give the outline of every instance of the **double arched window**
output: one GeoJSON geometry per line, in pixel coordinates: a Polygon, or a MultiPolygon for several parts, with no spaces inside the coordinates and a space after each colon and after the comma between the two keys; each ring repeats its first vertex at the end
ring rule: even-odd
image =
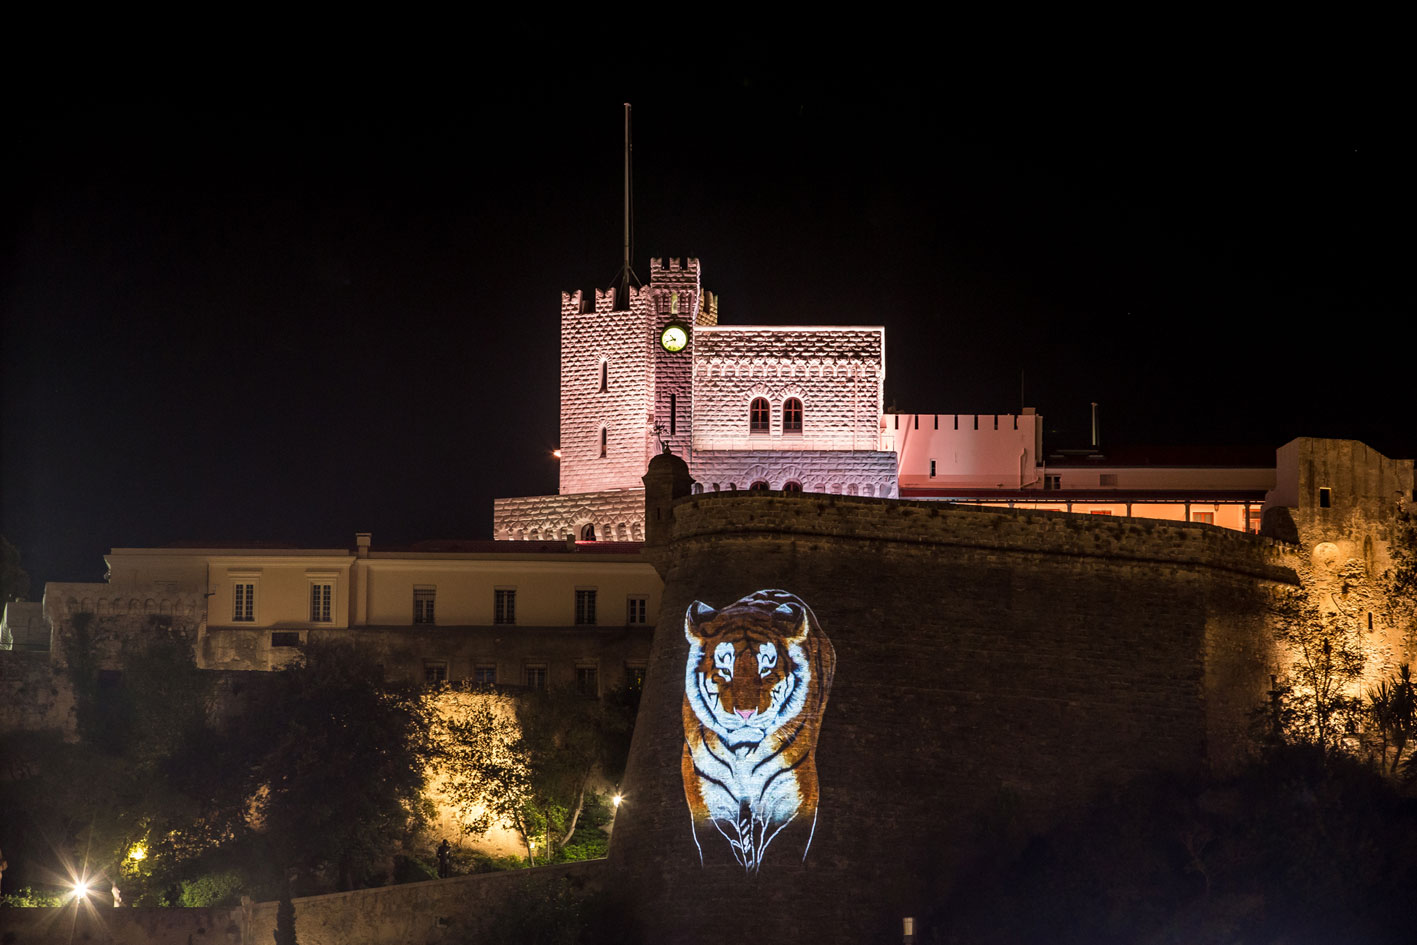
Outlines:
{"type": "MultiPolygon", "coordinates": [[[[771,407],[768,400],[763,397],[752,398],[749,411],[749,433],[755,435],[765,435],[771,433],[771,407]]],[[[803,418],[804,414],[802,401],[795,397],[789,397],[782,404],[782,433],[786,435],[801,435],[803,431],[803,418]]]]}
{"type": "Polygon", "coordinates": [[[770,407],[768,402],[765,398],[759,397],[753,399],[750,406],[750,434],[768,434],[770,430],[770,407]]]}

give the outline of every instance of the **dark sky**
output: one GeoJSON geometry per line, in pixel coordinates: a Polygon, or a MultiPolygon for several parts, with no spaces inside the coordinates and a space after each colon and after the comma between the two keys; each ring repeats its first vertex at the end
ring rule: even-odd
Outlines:
{"type": "Polygon", "coordinates": [[[608,285],[620,265],[622,101],[635,104],[636,270],[647,279],[649,256],[699,256],[726,323],[885,324],[888,402],[907,412],[1010,412],[1018,409],[1020,370],[1055,448],[1086,438],[1089,401],[1101,402],[1103,445],[1278,445],[1299,434],[1358,438],[1393,456],[1414,457],[1414,161],[1408,67],[1341,30],[1296,41],[1209,41],[1060,48],[882,33],[829,47],[689,38],[635,41],[623,56],[592,35],[549,37],[528,26],[479,37],[456,59],[404,48],[398,62],[365,49],[318,56],[211,54],[70,62],[11,102],[3,196],[3,503],[0,524],[36,580],[99,580],[106,549],[187,539],[280,541],[340,547],[368,529],[379,543],[490,536],[492,498],[556,491],[559,292],[608,285]]]}

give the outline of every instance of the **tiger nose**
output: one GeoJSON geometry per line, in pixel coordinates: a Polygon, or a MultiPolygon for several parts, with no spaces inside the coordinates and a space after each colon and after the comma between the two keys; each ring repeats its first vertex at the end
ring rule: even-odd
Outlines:
{"type": "Polygon", "coordinates": [[[756,713],[756,709],[749,709],[745,710],[741,709],[737,709],[736,711],[744,720],[748,719],[756,713]]]}

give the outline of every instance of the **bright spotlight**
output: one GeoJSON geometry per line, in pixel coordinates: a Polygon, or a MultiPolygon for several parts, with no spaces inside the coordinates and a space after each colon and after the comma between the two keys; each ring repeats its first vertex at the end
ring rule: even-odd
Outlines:
{"type": "Polygon", "coordinates": [[[141,861],[146,858],[147,854],[144,846],[140,844],[135,844],[130,850],[128,854],[129,858],[135,861],[141,861]]]}
{"type": "Polygon", "coordinates": [[[623,802],[623,796],[617,792],[612,798],[612,805],[617,809],[623,802]]]}
{"type": "Polygon", "coordinates": [[[558,460],[562,458],[562,452],[559,448],[551,450],[551,454],[554,458],[558,460]]]}
{"type": "Polygon", "coordinates": [[[90,891],[89,880],[82,879],[73,881],[72,888],[75,899],[86,899],[90,891]]]}

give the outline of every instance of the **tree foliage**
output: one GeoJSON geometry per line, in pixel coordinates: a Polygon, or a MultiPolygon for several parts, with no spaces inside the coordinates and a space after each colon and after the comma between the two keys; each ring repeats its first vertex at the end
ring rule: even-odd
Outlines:
{"type": "Polygon", "coordinates": [[[511,699],[487,693],[464,693],[451,712],[440,719],[436,733],[440,767],[445,772],[448,792],[461,817],[465,833],[481,836],[495,825],[517,830],[525,846],[529,863],[536,864],[532,845],[533,827],[528,809],[532,794],[532,774],[528,752],[511,699]]]}
{"type": "Polygon", "coordinates": [[[1397,774],[1409,743],[1417,741],[1417,688],[1412,677],[1410,664],[1405,663],[1400,665],[1396,674],[1369,691],[1368,716],[1380,738],[1379,766],[1393,775],[1397,774]],[[1391,763],[1387,761],[1389,746],[1392,750],[1391,763]]]}
{"type": "Polygon", "coordinates": [[[623,769],[633,717],[633,701],[617,691],[603,701],[586,696],[571,688],[527,692],[517,699],[486,693],[469,693],[440,728],[441,761],[466,833],[483,834],[494,824],[518,831],[533,866],[538,846],[546,861],[558,859],[575,833],[588,802],[590,786],[596,774],[617,778],[623,769]]]}
{"type": "Polygon", "coordinates": [[[259,788],[253,803],[260,830],[278,867],[331,876],[339,889],[350,889],[390,863],[393,853],[420,823],[430,716],[422,691],[413,685],[386,683],[377,664],[348,645],[311,643],[298,664],[281,672],[274,692],[251,723],[268,747],[256,766],[259,788]]]}
{"type": "Polygon", "coordinates": [[[1363,705],[1356,688],[1367,663],[1360,632],[1342,613],[1322,612],[1307,593],[1296,592],[1282,601],[1276,637],[1291,655],[1286,682],[1277,688],[1276,736],[1314,745],[1325,751],[1339,747],[1344,737],[1356,731],[1363,716],[1363,705]]]}
{"type": "MultiPolygon", "coordinates": [[[[428,726],[421,690],[383,682],[378,666],[348,647],[311,646],[299,667],[242,680],[254,709],[227,719],[213,712],[213,674],[196,669],[186,626],[168,617],[152,617],[146,633],[131,637],[120,654],[121,674],[105,684],[90,653],[75,653],[67,662],[79,698],[81,739],[70,744],[52,732],[7,736],[0,750],[10,769],[0,786],[7,854],[17,867],[57,866],[56,858],[82,863],[116,881],[130,906],[233,901],[243,893],[271,899],[281,891],[289,868],[299,871],[307,892],[383,879],[419,822],[428,726]]],[[[102,631],[101,617],[74,620],[79,640],[102,631]]]]}

